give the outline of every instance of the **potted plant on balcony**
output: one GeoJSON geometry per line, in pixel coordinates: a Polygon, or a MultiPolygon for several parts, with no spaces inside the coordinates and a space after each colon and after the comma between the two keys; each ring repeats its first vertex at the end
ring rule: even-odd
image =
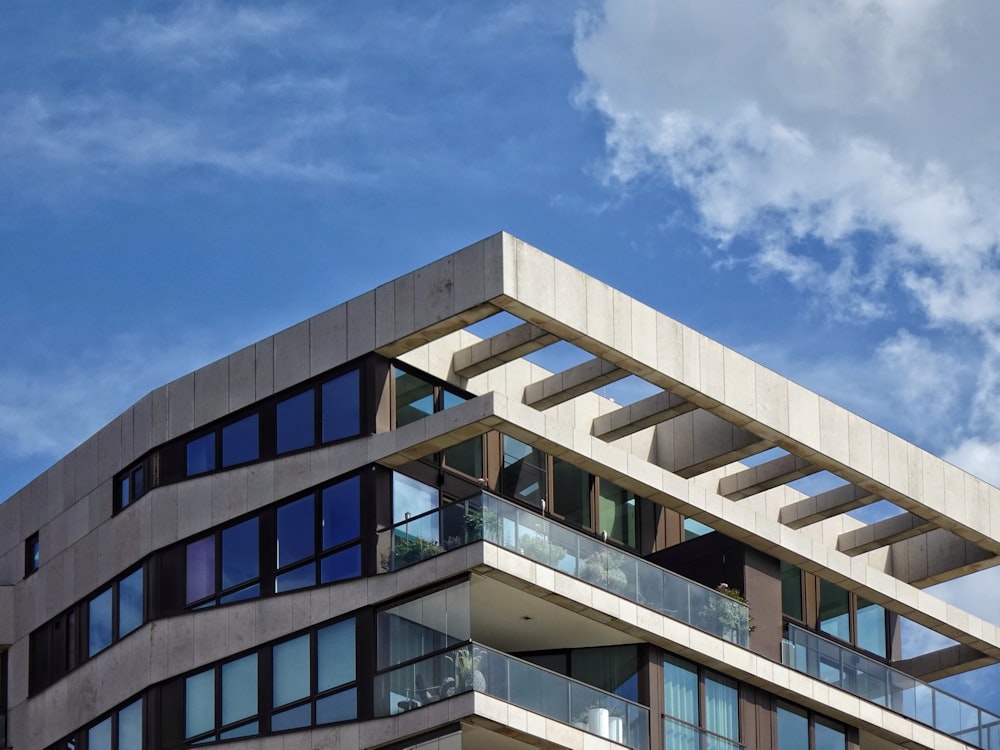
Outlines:
{"type": "Polygon", "coordinates": [[[723,637],[730,641],[737,642],[741,641],[740,634],[752,632],[755,628],[752,617],[749,613],[749,608],[740,605],[747,604],[747,599],[739,589],[733,588],[724,583],[720,583],[715,589],[722,597],[712,597],[701,614],[710,622],[718,622],[723,637]]]}
{"type": "Polygon", "coordinates": [[[567,554],[566,549],[543,536],[531,536],[525,535],[520,538],[519,543],[520,553],[534,560],[553,567],[567,554]]]}
{"type": "Polygon", "coordinates": [[[450,654],[445,655],[445,658],[452,662],[455,668],[455,678],[459,691],[470,690],[485,691],[486,687],[485,677],[480,668],[485,660],[486,652],[482,649],[474,645],[460,647],[450,654]]]}
{"type": "Polygon", "coordinates": [[[394,570],[411,565],[417,562],[442,553],[445,551],[443,547],[435,542],[419,537],[403,537],[394,540],[392,553],[383,555],[381,563],[384,570],[394,570]]]}

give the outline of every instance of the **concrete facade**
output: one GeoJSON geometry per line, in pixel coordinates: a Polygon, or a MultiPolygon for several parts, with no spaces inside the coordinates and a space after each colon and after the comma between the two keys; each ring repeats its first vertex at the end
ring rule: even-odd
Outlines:
{"type": "MultiPolygon", "coordinates": [[[[153,391],[0,506],[0,651],[4,652],[6,746],[22,750],[204,744],[195,728],[194,675],[217,673],[243,653],[277,671],[277,644],[345,618],[355,623],[357,674],[334,694],[312,687],[308,726],[284,730],[269,667],[260,667],[251,718],[231,721],[225,677],[217,676],[211,740],[248,747],[359,748],[696,747],[708,738],[722,747],[787,750],[792,714],[808,724],[812,743],[825,726],[842,736],[844,749],[1000,747],[1000,719],[902,681],[955,675],[1000,660],[1000,629],[921,589],[1000,562],[1000,490],[503,232],[379,287],[153,391]],[[638,662],[627,699],[647,711],[646,727],[628,738],[550,707],[543,711],[506,687],[402,700],[394,688],[386,717],[379,686],[396,680],[378,624],[398,602],[416,601],[455,581],[470,581],[472,634],[477,644],[536,663],[558,656],[574,680],[571,650],[634,649],[638,662]],[[382,540],[405,538],[390,487],[399,474],[437,489],[440,511],[485,489],[514,511],[581,545],[604,545],[632,571],[621,574],[635,596],[585,576],[585,553],[540,559],[502,534],[445,545],[443,524],[426,559],[385,570],[382,540]],[[339,477],[364,476],[357,545],[359,573],[279,594],[282,539],[277,509],[339,477]],[[218,538],[216,555],[226,556],[224,533],[257,518],[256,596],[191,605],[194,540],[218,538]],[[281,406],[307,391],[326,409],[326,383],[356,371],[360,428],[329,441],[314,424],[314,444],[281,451],[281,406]],[[700,681],[723,681],[739,694],[735,729],[720,734],[718,712],[704,702],[681,718],[664,683],[664,664],[676,655],[700,681]],[[656,567],[690,578],[705,607],[685,620],[669,602],[657,608],[641,595],[640,576],[656,567]],[[719,612],[716,570],[745,592],[758,627],[748,637],[698,620],[705,612],[719,612]],[[228,466],[219,446],[211,469],[192,472],[194,443],[208,434],[220,445],[248,417],[254,419],[255,455],[228,466]],[[900,618],[907,618],[957,641],[957,646],[917,659],[901,659],[900,618]],[[583,350],[580,364],[552,373],[523,357],[562,340],[583,350]],[[482,619],[499,602],[522,608],[542,632],[517,636],[482,619]],[[594,391],[632,375],[659,389],[649,398],[622,406],[594,391]],[[868,527],[843,513],[884,498],[904,512],[868,527]],[[566,470],[590,485],[578,495],[589,521],[568,511],[558,483],[566,470]],[[822,649],[843,662],[861,654],[868,681],[823,668],[822,649]],[[395,385],[402,372],[430,388],[426,402],[400,403],[395,385]],[[353,715],[320,722],[321,702],[354,694],[353,715]],[[506,329],[485,338],[465,329],[500,312],[516,318],[506,329]],[[449,465],[449,452],[473,445],[481,461],[474,474],[449,465]],[[127,576],[142,577],[140,619],[130,626],[127,576]],[[807,495],[788,484],[820,473],[838,486],[807,495]],[[938,714],[929,719],[906,707],[917,693],[935,696],[938,714]],[[866,633],[874,612],[882,641],[874,646],[866,633]],[[540,458],[510,457],[507,440],[540,458]],[[517,480],[538,468],[537,489],[517,480]],[[172,745],[169,722],[188,727],[172,745]],[[403,408],[428,412],[403,424],[403,408]],[[26,549],[37,538],[37,570],[26,549]],[[630,499],[616,506],[603,488],[630,499]],[[140,712],[140,745],[130,732],[140,712]]],[[[453,643],[425,653],[456,663],[453,643]]]]}

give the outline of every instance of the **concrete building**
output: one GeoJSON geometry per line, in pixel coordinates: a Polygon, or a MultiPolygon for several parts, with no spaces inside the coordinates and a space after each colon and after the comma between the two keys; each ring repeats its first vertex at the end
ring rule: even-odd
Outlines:
{"type": "Polygon", "coordinates": [[[191,373],[150,393],[0,507],[0,745],[20,750],[170,748],[221,743],[240,748],[396,748],[494,750],[545,748],[854,749],[1000,747],[1000,719],[925,683],[1000,659],[999,628],[924,592],[926,586],[996,564],[1000,550],[1000,491],[508,234],[497,234],[191,373]],[[911,657],[900,633],[903,617],[951,638],[954,646],[911,657]],[[579,364],[551,373],[525,357],[559,341],[586,353],[579,364]],[[632,375],[655,387],[652,395],[623,406],[601,395],[604,386],[632,375]],[[867,526],[845,513],[883,499],[903,512],[867,526]],[[481,337],[466,329],[498,313],[510,324],[481,337]]]}

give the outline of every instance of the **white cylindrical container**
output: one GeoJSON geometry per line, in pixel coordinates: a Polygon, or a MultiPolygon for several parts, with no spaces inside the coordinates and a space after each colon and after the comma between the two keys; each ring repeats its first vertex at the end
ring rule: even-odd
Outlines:
{"type": "Polygon", "coordinates": [[[609,738],[609,719],[610,717],[608,708],[591,708],[588,713],[588,721],[589,731],[602,737],[609,738]]]}
{"type": "Polygon", "coordinates": [[[611,740],[620,744],[624,744],[624,720],[620,717],[611,717],[609,721],[609,737],[611,740]]]}

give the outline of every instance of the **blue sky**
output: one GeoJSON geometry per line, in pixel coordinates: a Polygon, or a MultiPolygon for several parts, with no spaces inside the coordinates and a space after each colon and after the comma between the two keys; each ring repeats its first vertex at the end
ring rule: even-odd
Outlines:
{"type": "MultiPolygon", "coordinates": [[[[0,495],[5,498],[150,389],[246,344],[503,228],[967,469],[1000,484],[1000,261],[1000,128],[996,38],[1000,5],[957,1],[773,0],[765,6],[728,1],[433,3],[70,3],[16,0],[5,5],[0,35],[0,349],[0,495]]],[[[979,576],[941,592],[995,621],[1000,617],[1000,587],[979,576]]]]}

